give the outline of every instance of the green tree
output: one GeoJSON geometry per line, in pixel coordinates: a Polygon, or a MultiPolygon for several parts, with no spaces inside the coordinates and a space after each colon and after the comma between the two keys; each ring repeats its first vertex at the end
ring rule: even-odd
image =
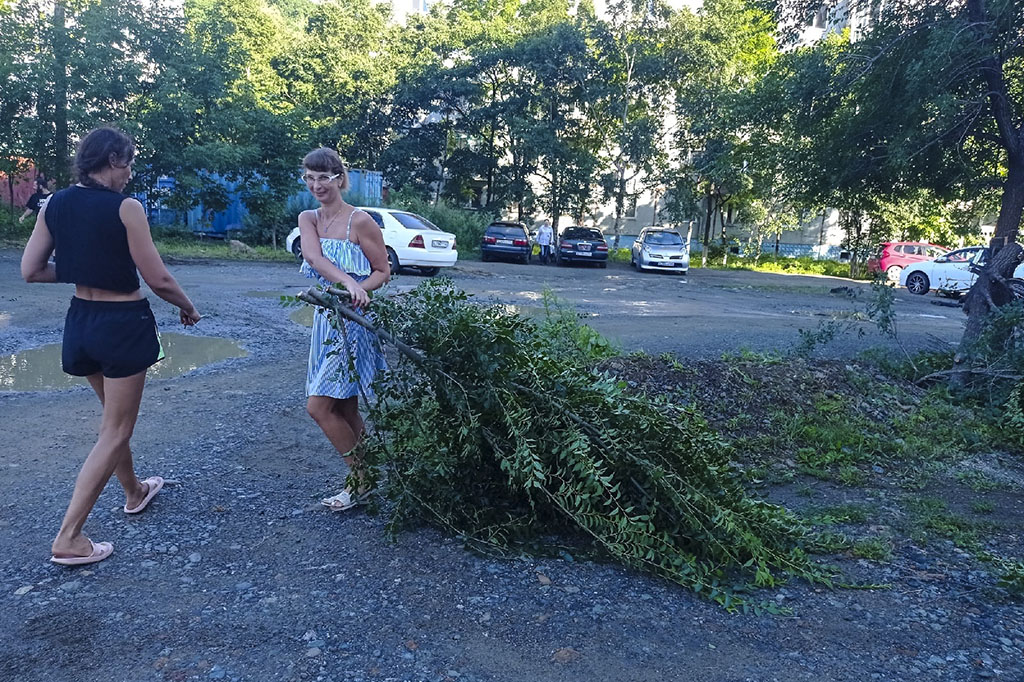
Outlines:
{"type": "MultiPolygon", "coordinates": [[[[836,102],[831,120],[842,122],[850,148],[846,157],[864,170],[865,183],[895,188],[897,196],[920,189],[930,189],[943,199],[976,200],[995,189],[1000,205],[993,245],[995,252],[965,302],[969,317],[958,362],[969,360],[968,350],[979,337],[992,309],[1012,298],[1005,283],[1024,253],[1016,241],[1024,205],[1024,7],[1016,0],[928,0],[918,3],[873,3],[856,1],[848,8],[871,18],[871,26],[864,36],[836,51],[834,76],[819,82],[820,97],[808,99],[813,105],[827,99],[836,102]]],[[[822,3],[777,3],[774,7],[787,26],[800,26],[822,3]]]]}
{"type": "Polygon", "coordinates": [[[8,184],[11,218],[15,217],[14,194],[14,179],[28,169],[32,154],[28,140],[32,123],[32,107],[39,80],[39,66],[36,54],[25,47],[33,42],[35,27],[32,20],[33,13],[38,14],[40,10],[27,2],[0,2],[0,132],[0,175],[5,176],[8,184]]]}
{"type": "Polygon", "coordinates": [[[672,24],[668,55],[678,74],[674,84],[676,131],[673,142],[673,160],[665,181],[673,196],[669,202],[675,215],[703,213],[701,230],[705,264],[716,220],[723,230],[728,221],[727,214],[751,188],[745,129],[750,123],[741,114],[741,97],[767,73],[778,54],[771,16],[742,0],[708,0],[696,14],[684,10],[676,14],[672,24]]]}

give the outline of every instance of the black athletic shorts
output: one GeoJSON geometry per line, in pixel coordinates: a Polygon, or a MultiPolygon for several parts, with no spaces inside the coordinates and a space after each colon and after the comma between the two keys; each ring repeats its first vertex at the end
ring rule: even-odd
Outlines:
{"type": "Polygon", "coordinates": [[[147,300],[117,302],[84,300],[73,296],[66,318],[62,352],[62,366],[65,373],[75,376],[87,376],[99,373],[108,378],[124,378],[143,371],[164,357],[154,317],[147,300]]]}

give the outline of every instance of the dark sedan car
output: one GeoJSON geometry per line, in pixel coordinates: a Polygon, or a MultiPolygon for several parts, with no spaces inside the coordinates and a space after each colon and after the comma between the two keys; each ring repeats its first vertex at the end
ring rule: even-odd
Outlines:
{"type": "Polygon", "coordinates": [[[515,260],[524,264],[530,261],[532,254],[532,246],[528,232],[523,224],[515,222],[504,222],[498,221],[492,223],[486,228],[481,241],[481,252],[482,260],[486,262],[496,259],[504,259],[515,260]]]}
{"type": "Polygon", "coordinates": [[[566,228],[561,234],[557,252],[557,262],[560,264],[572,262],[587,262],[596,263],[603,268],[607,267],[608,253],[608,246],[600,230],[594,228],[574,226],[566,228]]]}

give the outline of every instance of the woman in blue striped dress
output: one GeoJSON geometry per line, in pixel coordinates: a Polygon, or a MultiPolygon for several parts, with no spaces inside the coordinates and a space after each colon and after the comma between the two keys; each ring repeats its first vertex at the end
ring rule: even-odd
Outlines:
{"type": "MultiPolygon", "coordinates": [[[[302,272],[326,285],[336,285],[347,290],[355,307],[364,308],[370,301],[368,293],[386,284],[390,276],[390,268],[380,227],[368,215],[344,201],[341,194],[348,188],[348,178],[344,164],[333,149],[321,148],[308,153],[303,161],[303,178],[321,208],[302,212],[298,218],[303,259],[302,272]]],[[[364,434],[364,423],[358,409],[359,394],[370,395],[375,374],[386,367],[379,342],[368,330],[352,322],[344,322],[344,333],[335,328],[322,310],[318,308],[314,314],[306,386],[307,410],[348,465],[357,484],[323,500],[322,504],[334,510],[350,509],[365,501],[369,488],[361,483],[363,468],[356,448],[364,434]]]]}

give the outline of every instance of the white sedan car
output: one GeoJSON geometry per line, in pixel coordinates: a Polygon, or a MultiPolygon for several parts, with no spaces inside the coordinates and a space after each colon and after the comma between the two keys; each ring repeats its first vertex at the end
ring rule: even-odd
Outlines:
{"type": "MultiPolygon", "coordinates": [[[[358,207],[365,212],[381,227],[392,274],[396,274],[404,267],[415,267],[428,276],[436,275],[441,268],[455,265],[458,255],[455,235],[444,231],[423,217],[405,211],[375,207],[358,207]]],[[[295,227],[287,237],[285,247],[301,259],[301,244],[299,228],[295,227]]]]}
{"type": "MultiPolygon", "coordinates": [[[[975,246],[952,251],[934,260],[915,263],[903,269],[900,275],[899,286],[905,286],[912,294],[923,295],[933,290],[941,294],[956,296],[967,292],[975,282],[977,276],[969,267],[974,264],[980,264],[986,256],[987,248],[982,246],[975,246]]],[[[1020,265],[1014,272],[1015,279],[1024,277],[1024,265],[1020,265]]]]}
{"type": "Polygon", "coordinates": [[[687,274],[689,263],[689,248],[679,233],[667,228],[654,226],[643,228],[631,248],[631,265],[642,271],[646,269],[659,270],[670,270],[687,274]]]}

